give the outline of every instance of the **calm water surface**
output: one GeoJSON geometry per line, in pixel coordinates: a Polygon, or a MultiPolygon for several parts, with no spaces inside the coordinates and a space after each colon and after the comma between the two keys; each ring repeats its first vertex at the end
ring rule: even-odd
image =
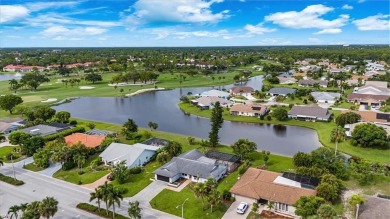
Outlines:
{"type": "MultiPolygon", "coordinates": [[[[180,96],[185,95],[189,92],[195,94],[212,89],[205,87],[202,88],[186,88],[146,93],[140,95],[127,98],[101,97],[82,97],[69,103],[53,107],[58,111],[68,111],[75,117],[90,120],[94,120],[119,124],[123,124],[128,118],[133,118],[140,127],[147,127],[149,120],[159,124],[158,130],[173,133],[203,138],[207,139],[210,128],[210,119],[184,114],[177,105],[179,101],[180,96]]],[[[219,134],[221,143],[229,145],[241,138],[246,138],[257,143],[259,150],[268,150],[274,153],[292,156],[294,154],[299,151],[308,152],[313,150],[320,146],[316,132],[310,129],[300,127],[233,122],[225,121],[219,134]]],[[[260,90],[262,77],[258,76],[251,79],[248,83],[248,85],[260,90]]],[[[220,87],[229,89],[232,85],[220,87]]]]}
{"type": "Polygon", "coordinates": [[[0,81],[5,81],[13,79],[17,79],[17,80],[21,79],[22,75],[23,74],[17,73],[15,74],[0,74],[0,81]]]}

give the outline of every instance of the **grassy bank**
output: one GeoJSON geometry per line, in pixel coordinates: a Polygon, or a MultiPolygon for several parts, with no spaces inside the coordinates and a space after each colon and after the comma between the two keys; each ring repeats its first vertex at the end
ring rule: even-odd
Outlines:
{"type": "Polygon", "coordinates": [[[5,147],[0,147],[0,157],[3,161],[3,162],[7,163],[11,163],[13,159],[13,161],[14,162],[16,162],[21,160],[25,158],[26,157],[20,154],[22,153],[18,152],[17,151],[21,148],[18,146],[3,146],[5,147]],[[6,156],[10,154],[14,155],[12,160],[11,159],[7,159],[9,158],[6,156]]]}
{"type": "MultiPolygon", "coordinates": [[[[335,148],[335,144],[330,141],[330,134],[332,130],[336,127],[336,124],[332,122],[310,122],[295,120],[282,121],[278,121],[272,117],[272,121],[265,120],[261,120],[257,118],[253,117],[236,116],[232,116],[227,109],[224,109],[223,116],[225,120],[233,121],[238,122],[243,122],[265,124],[276,124],[297,126],[304,127],[316,130],[320,141],[323,145],[328,147],[335,148]]],[[[373,161],[383,163],[388,163],[390,160],[390,150],[385,150],[362,148],[353,146],[346,141],[338,144],[338,149],[343,152],[351,155],[361,157],[373,161]]],[[[194,106],[188,103],[179,103],[179,107],[185,112],[191,114],[200,116],[210,118],[211,114],[211,110],[201,110],[194,106]]]]}
{"type": "Polygon", "coordinates": [[[40,167],[38,166],[34,163],[31,163],[26,165],[22,168],[35,172],[36,172],[44,170],[45,168],[40,167]]]}
{"type": "Polygon", "coordinates": [[[2,181],[9,184],[16,186],[20,186],[24,184],[24,182],[20,180],[15,179],[12,177],[7,176],[0,173],[0,181],[2,181]]]}
{"type": "MultiPolygon", "coordinates": [[[[111,219],[113,214],[113,212],[109,210],[107,216],[106,209],[102,208],[101,207],[100,212],[97,206],[96,208],[96,206],[86,203],[80,203],[75,206],[79,209],[86,211],[90,213],[98,216],[102,218],[111,219]]],[[[129,219],[129,217],[126,217],[122,215],[116,213],[114,219],[129,219]]]]}

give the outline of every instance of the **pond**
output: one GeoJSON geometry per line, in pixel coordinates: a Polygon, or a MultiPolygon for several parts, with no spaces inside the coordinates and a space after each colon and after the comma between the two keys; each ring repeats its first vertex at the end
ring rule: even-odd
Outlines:
{"type": "Polygon", "coordinates": [[[21,73],[17,73],[13,74],[0,74],[0,81],[5,81],[13,79],[17,79],[17,80],[21,79],[22,75],[21,73]]]}
{"type": "MultiPolygon", "coordinates": [[[[103,97],[83,97],[76,99],[71,102],[53,107],[58,111],[67,111],[71,113],[73,117],[85,119],[119,124],[123,124],[128,118],[132,118],[139,126],[148,128],[148,122],[151,121],[158,123],[158,130],[183,135],[207,139],[210,128],[210,119],[184,114],[177,105],[181,96],[191,92],[195,94],[212,89],[211,87],[203,87],[201,88],[182,88],[170,90],[145,93],[135,96],[127,98],[103,97]]],[[[318,139],[317,133],[313,130],[301,127],[247,123],[225,121],[220,131],[220,143],[229,145],[241,138],[246,138],[257,143],[258,150],[267,150],[273,153],[291,156],[299,151],[306,152],[312,151],[321,145],[318,139]]],[[[247,85],[259,89],[261,88],[262,76],[251,78],[247,85]]],[[[228,90],[232,85],[220,87],[228,90]]]]}

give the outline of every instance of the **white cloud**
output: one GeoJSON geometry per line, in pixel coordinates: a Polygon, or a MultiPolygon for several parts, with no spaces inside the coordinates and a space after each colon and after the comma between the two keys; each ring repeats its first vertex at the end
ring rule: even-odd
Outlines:
{"type": "Polygon", "coordinates": [[[343,31],[339,28],[332,28],[330,29],[324,29],[320,31],[313,33],[316,34],[337,34],[342,32],[343,31]]]}
{"type": "Polygon", "coordinates": [[[320,17],[334,10],[334,8],[325,6],[320,4],[317,5],[311,5],[300,11],[276,12],[278,13],[271,14],[265,17],[265,21],[269,21],[284,27],[296,29],[305,29],[309,28],[322,29],[326,32],[326,30],[335,29],[343,26],[347,23],[349,19],[349,15],[341,14],[338,18],[331,20],[326,20],[320,17]]]}
{"type": "Polygon", "coordinates": [[[211,5],[218,3],[223,2],[223,0],[172,0],[167,1],[145,0],[139,0],[130,8],[133,13],[126,17],[124,20],[134,25],[138,25],[147,23],[160,22],[185,23],[216,23],[223,19],[229,17],[228,10],[220,11],[222,12],[214,13],[211,9],[211,5]]]}
{"type": "Polygon", "coordinates": [[[347,10],[352,10],[353,8],[353,6],[346,4],[342,6],[342,9],[347,10]]]}
{"type": "Polygon", "coordinates": [[[318,44],[322,42],[324,42],[320,39],[316,38],[308,38],[308,40],[309,42],[318,44]]]}
{"type": "Polygon", "coordinates": [[[203,30],[197,31],[178,31],[172,28],[154,28],[152,29],[145,29],[144,32],[151,33],[151,34],[156,36],[154,39],[160,40],[168,37],[172,37],[176,39],[185,39],[193,37],[198,38],[217,38],[219,37],[225,39],[231,39],[235,37],[236,36],[231,35],[226,29],[215,31],[201,31],[203,30]]]}
{"type": "Polygon", "coordinates": [[[247,24],[244,28],[244,29],[248,31],[249,34],[257,35],[261,35],[265,33],[272,32],[276,31],[276,29],[274,29],[263,27],[263,25],[261,22],[260,24],[254,25],[247,24]]]}
{"type": "Polygon", "coordinates": [[[120,22],[108,21],[85,20],[78,20],[64,16],[63,16],[56,14],[48,14],[46,15],[40,15],[34,18],[28,18],[25,23],[26,25],[37,26],[41,26],[46,27],[56,25],[62,25],[66,24],[73,25],[97,26],[102,27],[111,27],[120,26],[121,24],[120,22]]]}
{"type": "Polygon", "coordinates": [[[28,16],[29,15],[29,11],[26,7],[19,5],[0,5],[0,23],[4,23],[20,19],[28,16]]]}
{"type": "Polygon", "coordinates": [[[372,30],[390,30],[390,21],[389,19],[390,15],[383,15],[379,14],[377,15],[371,16],[353,21],[353,22],[359,30],[365,31],[372,30]]]}
{"type": "Polygon", "coordinates": [[[26,4],[26,7],[32,11],[39,11],[41,10],[50,8],[51,9],[61,7],[72,7],[80,3],[81,2],[73,1],[67,1],[61,2],[61,1],[59,2],[40,2],[30,3],[26,4]]]}
{"type": "Polygon", "coordinates": [[[263,45],[288,45],[293,43],[290,41],[286,41],[282,39],[284,38],[267,38],[260,40],[258,43],[258,44],[263,45]]]}
{"type": "Polygon", "coordinates": [[[106,29],[95,27],[78,28],[70,29],[63,26],[53,26],[49,28],[48,28],[41,32],[42,35],[46,36],[57,37],[53,39],[60,40],[66,36],[75,36],[94,35],[98,35],[103,33],[107,31],[106,29]]]}
{"type": "Polygon", "coordinates": [[[53,40],[60,41],[77,41],[84,40],[83,38],[73,37],[68,38],[70,37],[58,36],[54,38],[53,39],[53,40]]]}

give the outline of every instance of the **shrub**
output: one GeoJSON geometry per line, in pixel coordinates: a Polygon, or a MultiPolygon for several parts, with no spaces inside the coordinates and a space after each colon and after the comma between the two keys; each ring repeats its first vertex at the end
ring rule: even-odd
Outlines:
{"type": "Polygon", "coordinates": [[[224,190],[222,194],[222,198],[225,200],[230,200],[231,198],[232,197],[230,192],[228,191],[230,190],[224,190]]]}
{"type": "Polygon", "coordinates": [[[68,161],[66,162],[62,165],[62,169],[65,170],[69,170],[75,167],[76,167],[76,163],[75,163],[72,161],[68,161]]]}
{"type": "Polygon", "coordinates": [[[77,125],[78,124],[76,120],[72,120],[72,122],[71,120],[69,124],[72,125],[77,125]]]}
{"type": "Polygon", "coordinates": [[[12,185],[19,186],[24,184],[24,182],[20,180],[15,179],[11,177],[4,175],[0,173],[0,181],[2,181],[12,185]]]}
{"type": "Polygon", "coordinates": [[[48,141],[52,141],[58,138],[61,138],[74,133],[79,132],[85,132],[85,129],[82,127],[73,127],[75,128],[68,129],[61,132],[50,135],[43,137],[43,138],[46,142],[48,141]]]}
{"type": "Polygon", "coordinates": [[[138,166],[136,167],[135,167],[131,169],[130,170],[130,174],[138,174],[142,172],[142,168],[138,166]]]}
{"type": "Polygon", "coordinates": [[[270,120],[272,119],[270,115],[269,115],[266,117],[268,121],[272,121],[270,120]]]}
{"type": "MultiPolygon", "coordinates": [[[[106,215],[106,211],[103,209],[99,210],[101,211],[99,213],[98,207],[95,206],[87,203],[80,203],[75,206],[79,209],[83,210],[101,217],[104,218],[111,218],[112,212],[113,211],[108,211],[109,213],[110,214],[106,215]]],[[[122,215],[116,213],[114,219],[127,219],[129,218],[122,215]]]]}

